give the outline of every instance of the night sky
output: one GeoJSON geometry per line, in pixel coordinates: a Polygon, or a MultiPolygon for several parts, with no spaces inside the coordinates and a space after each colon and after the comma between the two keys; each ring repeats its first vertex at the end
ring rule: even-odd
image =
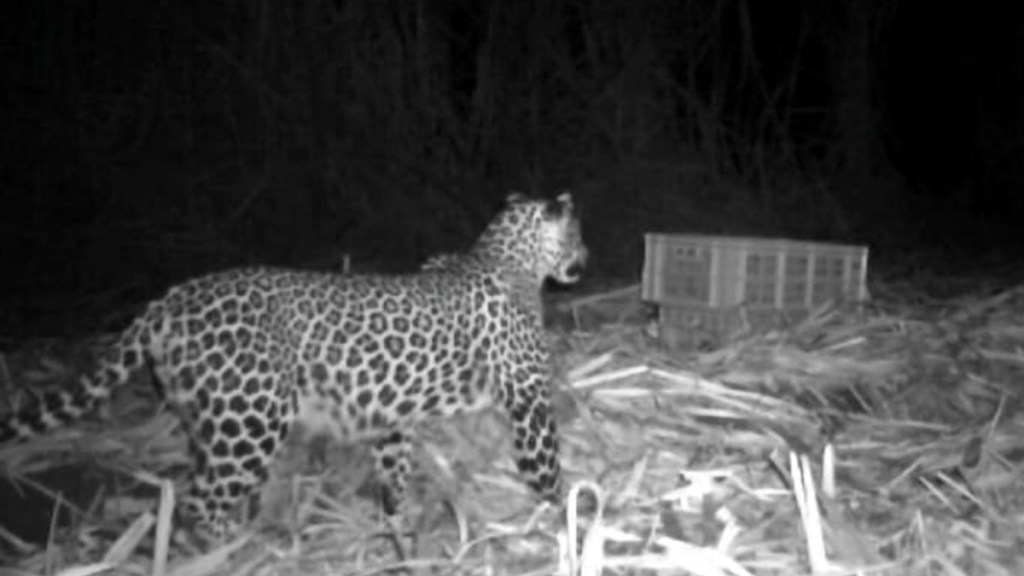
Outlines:
{"type": "Polygon", "coordinates": [[[363,0],[297,3],[85,1],[66,0],[4,4],[4,198],[0,214],[5,296],[0,305],[9,333],[43,331],[135,304],[174,281],[213,269],[255,263],[330,268],[346,253],[367,269],[406,270],[433,252],[464,248],[510,189],[549,193],[570,187],[582,201],[598,278],[631,281],[639,275],[643,231],[755,234],[870,244],[877,266],[909,261],[965,273],[1015,260],[1024,210],[1024,21],[1010,10],[896,0],[771,2],[577,1],[407,3],[363,0]]]}

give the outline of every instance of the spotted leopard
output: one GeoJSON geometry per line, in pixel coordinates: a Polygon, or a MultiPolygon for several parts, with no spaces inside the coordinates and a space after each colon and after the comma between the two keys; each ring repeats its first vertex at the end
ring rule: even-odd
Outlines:
{"type": "Polygon", "coordinates": [[[375,469],[382,483],[386,513],[400,515],[410,466],[411,428],[420,420],[501,405],[510,416],[515,463],[529,486],[542,498],[557,500],[562,487],[556,428],[549,405],[551,367],[542,327],[541,288],[546,278],[573,284],[588,256],[570,194],[551,200],[530,199],[514,193],[468,251],[427,262],[419,272],[405,275],[346,275],[278,269],[235,269],[178,284],[148,306],[98,359],[98,369],[80,379],[73,391],[50,392],[29,409],[0,420],[0,443],[25,439],[83,417],[144,366],[151,369],[166,401],[181,418],[193,459],[189,491],[179,510],[209,537],[221,539],[236,529],[232,512],[267,479],[269,465],[291,430],[300,427],[307,433],[328,435],[343,442],[374,440],[375,469]]]}

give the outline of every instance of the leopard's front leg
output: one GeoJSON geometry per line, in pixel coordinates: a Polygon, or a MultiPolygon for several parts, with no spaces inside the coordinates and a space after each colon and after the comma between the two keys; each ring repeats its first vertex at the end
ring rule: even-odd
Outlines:
{"type": "Polygon", "coordinates": [[[500,399],[510,416],[513,432],[513,448],[516,465],[528,485],[542,498],[553,503],[558,503],[562,497],[562,478],[557,431],[550,404],[550,375],[546,366],[537,366],[531,370],[519,369],[506,375],[506,381],[499,383],[500,399]]]}

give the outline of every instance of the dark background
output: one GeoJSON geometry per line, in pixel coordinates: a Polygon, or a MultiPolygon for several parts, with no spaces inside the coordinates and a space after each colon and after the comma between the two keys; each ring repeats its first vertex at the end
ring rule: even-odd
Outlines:
{"type": "Polygon", "coordinates": [[[0,211],[1,326],[4,337],[94,328],[104,314],[137,304],[177,280],[217,268],[253,263],[333,268],[348,253],[357,269],[408,270],[432,252],[465,248],[511,189],[549,193],[570,187],[584,206],[584,232],[593,254],[590,282],[638,279],[644,231],[771,235],[869,244],[873,271],[937,268],[968,274],[1014,261],[1024,217],[1024,25],[1009,3],[984,6],[891,0],[657,0],[253,1],[23,0],[3,4],[2,173],[0,211]]]}

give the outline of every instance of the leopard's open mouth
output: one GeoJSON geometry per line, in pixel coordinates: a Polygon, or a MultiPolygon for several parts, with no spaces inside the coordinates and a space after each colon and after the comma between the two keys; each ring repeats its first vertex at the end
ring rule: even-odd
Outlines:
{"type": "Polygon", "coordinates": [[[564,284],[570,284],[578,282],[586,265],[588,254],[587,250],[583,248],[576,253],[572,259],[562,262],[558,272],[557,281],[564,284]]]}

